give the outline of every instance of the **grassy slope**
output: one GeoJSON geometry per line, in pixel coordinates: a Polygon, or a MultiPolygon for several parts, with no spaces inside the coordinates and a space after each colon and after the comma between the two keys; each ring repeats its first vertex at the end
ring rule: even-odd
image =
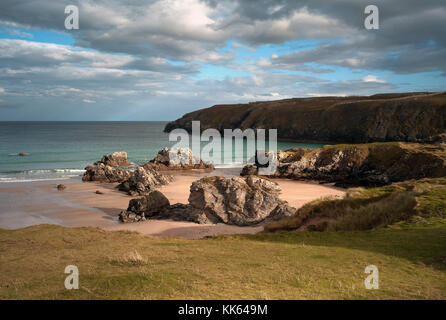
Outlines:
{"type": "Polygon", "coordinates": [[[66,228],[49,225],[41,225],[18,230],[0,230],[0,298],[75,298],[116,298],[170,299],[174,298],[221,299],[319,299],[323,298],[346,299],[390,298],[419,299],[446,299],[446,264],[435,264],[446,255],[446,221],[438,218],[435,224],[421,225],[401,225],[362,232],[290,233],[261,234],[252,236],[228,236],[198,240],[148,238],[132,232],[108,232],[93,228],[66,228]],[[64,267],[70,264],[78,265],[80,274],[80,289],[68,291],[64,287],[64,267]],[[380,270],[380,290],[365,290],[363,283],[365,278],[364,267],[374,263],[380,270]],[[140,257],[132,259],[128,254],[137,250],[140,257]]]}
{"type": "Polygon", "coordinates": [[[265,230],[271,232],[296,230],[301,228],[310,226],[311,230],[329,231],[367,230],[401,221],[414,221],[435,218],[446,218],[446,178],[430,178],[418,180],[409,180],[382,187],[366,189],[360,188],[350,190],[345,198],[341,199],[327,198],[318,199],[308,203],[299,209],[294,216],[269,223],[265,226],[265,230]]]}

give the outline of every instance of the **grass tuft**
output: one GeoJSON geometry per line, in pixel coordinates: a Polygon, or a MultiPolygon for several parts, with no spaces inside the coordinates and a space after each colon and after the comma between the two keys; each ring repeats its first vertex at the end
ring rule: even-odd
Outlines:
{"type": "Polygon", "coordinates": [[[113,265],[128,266],[143,266],[147,265],[148,261],[147,259],[142,257],[139,252],[135,249],[135,250],[131,252],[126,254],[122,257],[116,258],[109,258],[109,262],[113,265]]]}

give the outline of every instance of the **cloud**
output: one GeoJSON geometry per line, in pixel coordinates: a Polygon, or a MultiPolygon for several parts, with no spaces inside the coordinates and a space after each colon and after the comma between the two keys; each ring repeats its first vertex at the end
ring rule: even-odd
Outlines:
{"type": "Polygon", "coordinates": [[[365,77],[361,79],[365,82],[385,83],[387,82],[385,80],[381,80],[377,78],[377,76],[372,75],[368,75],[365,77]]]}
{"type": "Polygon", "coordinates": [[[443,32],[446,13],[443,0],[418,1],[414,0],[374,1],[380,9],[380,29],[372,31],[364,30],[364,7],[370,3],[365,0],[328,1],[324,0],[183,0],[135,0],[131,1],[105,0],[73,0],[69,2],[80,8],[80,30],[64,30],[64,3],[51,0],[28,1],[24,0],[1,0],[0,5],[0,25],[3,31],[17,39],[0,39],[0,92],[4,110],[22,104],[28,111],[22,115],[48,117],[56,110],[60,110],[60,116],[79,119],[114,117],[132,117],[136,119],[174,119],[184,112],[218,103],[246,102],[304,96],[364,94],[405,89],[414,84],[421,85],[415,76],[419,74],[432,73],[438,75],[434,82],[422,85],[437,88],[445,84],[446,64],[446,37],[443,32]],[[39,42],[37,30],[63,32],[74,39],[73,46],[39,42]],[[203,65],[231,71],[224,77],[217,77],[203,71],[203,65]]]}

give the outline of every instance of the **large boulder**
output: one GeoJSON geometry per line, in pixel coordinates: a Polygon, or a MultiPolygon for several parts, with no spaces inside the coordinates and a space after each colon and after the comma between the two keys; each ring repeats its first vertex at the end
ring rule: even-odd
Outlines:
{"type": "Polygon", "coordinates": [[[127,211],[122,213],[121,221],[140,221],[149,217],[153,219],[170,219],[182,221],[190,221],[203,224],[208,223],[223,223],[242,226],[254,225],[266,221],[279,219],[293,215],[297,209],[289,206],[287,202],[279,199],[280,188],[275,182],[255,176],[249,176],[245,178],[236,177],[232,178],[216,177],[206,177],[192,183],[190,189],[189,204],[175,204],[171,206],[164,205],[156,210],[146,210],[150,206],[148,197],[130,203],[127,211]]]}
{"type": "Polygon", "coordinates": [[[147,195],[141,198],[134,199],[130,200],[129,205],[126,211],[122,211],[119,216],[119,220],[122,222],[134,222],[143,221],[150,217],[160,213],[170,206],[169,200],[159,191],[156,190],[151,192],[147,195]]]}
{"type": "Polygon", "coordinates": [[[145,169],[144,167],[138,167],[132,174],[129,178],[122,182],[118,187],[119,190],[126,192],[130,195],[140,195],[148,193],[154,190],[158,186],[167,184],[173,180],[173,176],[165,175],[160,173],[155,170],[149,168],[145,169]]]}
{"type": "Polygon", "coordinates": [[[227,224],[231,224],[243,226],[256,224],[269,219],[276,219],[291,215],[295,213],[295,209],[289,206],[286,201],[281,200],[279,196],[281,189],[275,182],[255,176],[249,176],[245,178],[237,177],[230,178],[218,177],[207,177],[199,180],[192,183],[190,190],[189,202],[195,211],[200,212],[202,216],[199,220],[213,223],[222,222],[227,224]]]}
{"type": "Polygon", "coordinates": [[[202,169],[208,171],[212,171],[214,168],[213,164],[204,161],[198,157],[194,156],[191,150],[187,148],[182,148],[171,150],[164,148],[158,152],[157,156],[149,162],[144,165],[144,168],[149,169],[160,170],[158,171],[179,170],[202,169]]]}

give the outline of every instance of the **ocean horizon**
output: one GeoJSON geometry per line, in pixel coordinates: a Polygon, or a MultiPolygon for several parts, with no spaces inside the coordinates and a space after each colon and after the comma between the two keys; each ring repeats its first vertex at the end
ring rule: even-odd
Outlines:
{"type": "MultiPolygon", "coordinates": [[[[50,180],[64,180],[70,178],[80,177],[83,173],[85,167],[101,159],[104,154],[110,154],[117,151],[126,151],[129,159],[134,164],[141,165],[153,159],[159,151],[165,147],[171,148],[176,142],[169,142],[169,134],[162,131],[168,121],[1,121],[0,126],[0,183],[41,181],[50,180]],[[21,152],[26,153],[28,156],[17,156],[21,152]]],[[[278,141],[277,146],[278,150],[284,150],[295,147],[319,148],[322,144],[278,141]]],[[[246,159],[245,155],[235,153],[233,163],[221,165],[217,164],[216,168],[235,167],[241,167],[246,159]]],[[[202,147],[208,143],[203,142],[202,147]]]]}

